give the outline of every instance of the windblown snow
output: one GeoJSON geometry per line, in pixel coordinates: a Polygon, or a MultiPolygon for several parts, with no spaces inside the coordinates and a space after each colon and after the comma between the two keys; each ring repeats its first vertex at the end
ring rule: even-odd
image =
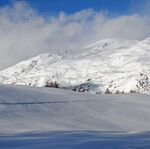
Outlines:
{"type": "Polygon", "coordinates": [[[54,82],[56,81],[59,85],[59,87],[76,91],[83,91],[93,93],[104,93],[107,88],[113,93],[118,92],[127,92],[134,91],[144,93],[150,93],[150,83],[149,79],[150,75],[150,37],[142,41],[131,41],[115,39],[108,39],[102,40],[77,50],[69,51],[62,55],[45,53],[38,56],[25,61],[23,61],[7,69],[0,72],[0,82],[4,84],[15,84],[35,86],[46,86],[47,83],[54,82]]]}
{"type": "Polygon", "coordinates": [[[150,130],[150,101],[149,95],[145,94],[137,94],[103,95],[95,95],[87,93],[80,93],[59,89],[48,88],[34,87],[21,86],[7,85],[1,85],[0,88],[0,134],[10,134],[30,132],[40,132],[63,131],[110,131],[108,132],[114,131],[119,132],[148,131],[150,130]]]}

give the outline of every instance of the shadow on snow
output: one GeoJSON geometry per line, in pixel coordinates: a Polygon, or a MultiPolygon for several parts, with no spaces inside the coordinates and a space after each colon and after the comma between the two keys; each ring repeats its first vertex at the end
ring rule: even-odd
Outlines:
{"type": "Polygon", "coordinates": [[[113,132],[109,132],[89,131],[52,131],[54,132],[44,133],[31,133],[12,135],[5,136],[0,136],[0,147],[3,149],[31,149],[29,148],[36,149],[51,149],[49,148],[57,149],[61,148],[62,149],[80,149],[78,148],[85,149],[101,149],[99,148],[106,149],[114,149],[118,148],[121,149],[134,148],[138,148],[145,149],[145,148],[149,149],[150,147],[150,132],[137,133],[133,133],[113,132]]]}

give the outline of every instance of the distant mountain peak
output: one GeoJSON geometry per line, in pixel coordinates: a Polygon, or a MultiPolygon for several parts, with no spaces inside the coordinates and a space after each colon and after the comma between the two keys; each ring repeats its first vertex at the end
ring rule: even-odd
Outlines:
{"type": "Polygon", "coordinates": [[[6,84],[18,84],[36,86],[44,86],[48,83],[57,82],[59,85],[59,87],[76,91],[82,91],[94,93],[104,93],[108,88],[112,93],[121,92],[129,92],[133,91],[145,93],[150,93],[149,76],[150,78],[150,37],[142,41],[114,39],[106,39],[98,41],[94,43],[73,51],[66,52],[62,55],[56,54],[44,53],[30,59],[23,61],[19,63],[14,66],[0,72],[0,82],[6,84]],[[143,76],[140,75],[143,74],[143,76]]]}

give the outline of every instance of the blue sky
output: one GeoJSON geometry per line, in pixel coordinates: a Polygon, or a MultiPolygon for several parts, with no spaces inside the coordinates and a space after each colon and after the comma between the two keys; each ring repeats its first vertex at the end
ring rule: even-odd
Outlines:
{"type": "MultiPolygon", "coordinates": [[[[72,13],[85,9],[92,8],[96,11],[101,11],[105,10],[109,12],[111,15],[111,13],[120,15],[124,14],[128,14],[138,11],[138,12],[141,11],[142,7],[148,0],[24,0],[24,1],[29,3],[30,4],[32,8],[34,8],[40,13],[49,13],[47,12],[57,13],[61,11],[63,11],[66,13],[72,13]]],[[[0,6],[2,7],[7,4],[10,4],[13,0],[0,0],[0,6]]],[[[20,0],[15,0],[17,1],[22,1],[20,0]]]]}
{"type": "MultiPolygon", "coordinates": [[[[44,11],[50,11],[48,10],[55,12],[63,11],[67,13],[72,13],[76,11],[81,11],[79,10],[85,9],[92,8],[97,11],[102,10],[108,10],[117,13],[123,13],[127,11],[128,7],[130,4],[130,0],[44,0],[44,4],[42,0],[32,0],[31,4],[39,10],[43,12],[44,11]]],[[[27,0],[28,2],[30,1],[28,0],[27,0]]]]}

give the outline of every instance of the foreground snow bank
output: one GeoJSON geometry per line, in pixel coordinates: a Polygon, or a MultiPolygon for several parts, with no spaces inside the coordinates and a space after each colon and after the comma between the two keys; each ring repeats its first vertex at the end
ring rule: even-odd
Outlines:
{"type": "Polygon", "coordinates": [[[0,85],[0,133],[20,133],[33,131],[37,132],[52,131],[67,131],[86,130],[93,131],[91,130],[102,131],[123,131],[127,132],[134,131],[150,131],[150,95],[134,94],[112,95],[94,95],[86,93],[77,93],[65,90],[48,88],[41,88],[20,86],[0,85]]]}

